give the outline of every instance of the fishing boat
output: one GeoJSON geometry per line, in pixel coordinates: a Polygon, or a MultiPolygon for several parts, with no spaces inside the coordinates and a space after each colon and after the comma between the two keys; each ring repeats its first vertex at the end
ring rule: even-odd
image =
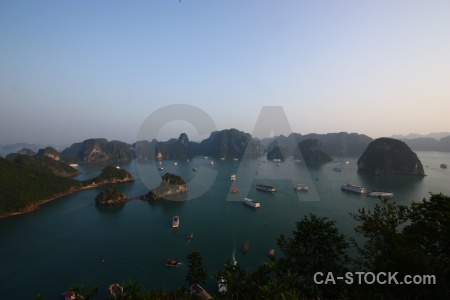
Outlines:
{"type": "Polygon", "coordinates": [[[309,189],[309,187],[303,184],[299,183],[298,183],[294,185],[294,189],[297,191],[308,191],[309,189]]]}
{"type": "Polygon", "coordinates": [[[245,199],[244,197],[244,203],[250,206],[255,208],[259,208],[260,207],[260,203],[255,201],[251,199],[246,197],[245,199]]]}
{"type": "Polygon", "coordinates": [[[242,251],[243,253],[247,253],[249,249],[248,244],[248,242],[245,242],[244,247],[243,245],[242,251]]]}
{"type": "Polygon", "coordinates": [[[231,191],[231,193],[235,193],[239,192],[239,189],[237,188],[233,188],[231,191]]]}
{"type": "Polygon", "coordinates": [[[273,186],[266,185],[262,184],[258,184],[257,183],[256,188],[259,190],[267,192],[275,192],[276,190],[277,189],[273,186]]]}
{"type": "Polygon", "coordinates": [[[165,266],[168,267],[176,267],[178,265],[178,261],[173,259],[166,259],[165,262],[165,266]]]}
{"type": "Polygon", "coordinates": [[[178,228],[179,226],[179,224],[180,220],[178,216],[174,216],[172,220],[172,227],[174,228],[178,228]]]}

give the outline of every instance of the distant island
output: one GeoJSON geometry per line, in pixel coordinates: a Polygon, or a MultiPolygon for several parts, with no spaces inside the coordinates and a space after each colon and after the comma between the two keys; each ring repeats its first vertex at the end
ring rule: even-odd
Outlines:
{"type": "Polygon", "coordinates": [[[402,141],[390,138],[379,138],[370,144],[359,159],[357,163],[359,172],[376,175],[416,175],[423,176],[425,175],[423,167],[416,154],[402,141]]]}
{"type": "Polygon", "coordinates": [[[125,202],[131,199],[132,198],[127,197],[124,193],[119,190],[114,186],[109,186],[106,190],[99,193],[95,199],[96,205],[101,206],[108,206],[120,204],[125,202]]]}
{"type": "Polygon", "coordinates": [[[141,199],[146,200],[157,200],[168,197],[176,195],[185,193],[188,191],[188,187],[184,179],[180,176],[171,173],[167,173],[161,176],[162,180],[160,186],[152,190],[147,194],[141,197],[141,199]]]}

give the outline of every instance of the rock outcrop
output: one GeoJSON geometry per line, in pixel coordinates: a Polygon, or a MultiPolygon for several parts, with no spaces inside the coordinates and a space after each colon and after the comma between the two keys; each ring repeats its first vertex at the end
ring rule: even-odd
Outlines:
{"type": "Polygon", "coordinates": [[[84,185],[99,185],[114,184],[134,181],[135,179],[130,173],[123,169],[119,169],[110,165],[104,168],[99,176],[83,182],[84,185]]]}
{"type": "Polygon", "coordinates": [[[109,142],[105,139],[99,138],[97,139],[88,139],[81,143],[72,144],[72,146],[62,151],[61,153],[67,161],[72,162],[98,163],[105,162],[132,161],[132,153],[130,145],[119,141],[111,141],[109,142]]]}
{"type": "Polygon", "coordinates": [[[115,187],[111,186],[106,189],[106,190],[99,193],[95,199],[96,205],[103,206],[107,206],[119,204],[128,201],[129,199],[126,195],[115,187]]]}
{"type": "Polygon", "coordinates": [[[166,173],[161,177],[162,179],[161,185],[152,190],[147,194],[141,197],[141,199],[146,200],[157,200],[179,194],[185,193],[188,191],[188,187],[184,179],[176,174],[166,173]]]}
{"type": "Polygon", "coordinates": [[[416,175],[423,176],[425,175],[423,167],[416,154],[411,150],[407,144],[402,141],[390,138],[379,138],[370,143],[358,161],[358,171],[369,174],[380,175],[416,175]]]}

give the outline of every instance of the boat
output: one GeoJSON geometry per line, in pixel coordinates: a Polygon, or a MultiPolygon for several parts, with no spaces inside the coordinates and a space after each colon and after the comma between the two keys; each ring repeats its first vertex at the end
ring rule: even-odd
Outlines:
{"type": "Polygon", "coordinates": [[[192,295],[195,295],[195,298],[208,300],[211,299],[211,300],[213,299],[211,295],[199,285],[198,284],[194,284],[190,286],[190,291],[192,295]]]}
{"type": "Polygon", "coordinates": [[[120,169],[120,166],[118,165],[117,164],[116,169],[120,169]]]}
{"type": "Polygon", "coordinates": [[[76,163],[71,163],[73,164],[69,164],[69,166],[73,167],[77,167],[79,165],[76,163]]]}
{"type": "Polygon", "coordinates": [[[275,255],[275,251],[276,250],[273,249],[269,250],[268,255],[270,257],[274,257],[275,255]]]}
{"type": "Polygon", "coordinates": [[[260,203],[255,201],[251,199],[246,197],[245,199],[244,197],[244,203],[252,207],[256,208],[260,207],[260,203]]]}
{"type": "Polygon", "coordinates": [[[207,162],[211,165],[213,165],[215,163],[212,161],[207,162]]]}
{"type": "Polygon", "coordinates": [[[273,159],[273,162],[281,162],[281,159],[273,159]]]}
{"type": "Polygon", "coordinates": [[[235,193],[239,192],[239,189],[237,188],[233,188],[231,191],[231,193],[235,193]]]}
{"type": "Polygon", "coordinates": [[[337,172],[341,172],[343,170],[339,167],[335,167],[333,168],[332,169],[332,170],[337,172]]]}
{"type": "Polygon", "coordinates": [[[123,287],[117,283],[113,283],[115,284],[111,284],[108,288],[108,291],[110,298],[115,299],[117,298],[118,299],[124,296],[123,293],[123,287]]]}
{"type": "Polygon", "coordinates": [[[158,167],[158,171],[159,169],[160,171],[164,169],[163,167],[158,167]]]}
{"type": "Polygon", "coordinates": [[[168,267],[176,267],[178,265],[178,261],[173,259],[166,259],[165,262],[165,266],[168,267]]]}
{"type": "Polygon", "coordinates": [[[246,241],[242,249],[243,254],[244,253],[247,253],[249,248],[248,245],[248,244],[246,241]]]}
{"type": "Polygon", "coordinates": [[[180,220],[178,216],[174,216],[172,222],[172,227],[174,228],[178,228],[179,226],[179,224],[180,220]]]}
{"type": "Polygon", "coordinates": [[[66,300],[82,300],[85,298],[79,294],[76,294],[74,291],[70,290],[68,291],[66,291],[61,294],[61,299],[66,300]]]}
{"type": "Polygon", "coordinates": [[[278,166],[281,166],[281,164],[279,163],[275,164],[278,166]]]}
{"type": "Polygon", "coordinates": [[[297,191],[308,191],[309,189],[309,187],[303,184],[299,183],[298,183],[294,185],[294,189],[297,191]]]}
{"type": "Polygon", "coordinates": [[[351,184],[347,184],[349,183],[342,185],[341,188],[343,190],[357,193],[361,194],[365,194],[366,192],[365,188],[364,187],[351,184]]]}
{"type": "Polygon", "coordinates": [[[267,192],[275,192],[276,190],[277,189],[273,186],[266,185],[262,184],[258,184],[257,183],[256,188],[259,190],[267,192]]]}
{"type": "Polygon", "coordinates": [[[191,169],[194,171],[198,171],[198,169],[196,168],[191,169]]]}
{"type": "Polygon", "coordinates": [[[234,161],[238,161],[238,158],[233,158],[234,161]]]}
{"type": "Polygon", "coordinates": [[[220,160],[224,161],[225,159],[225,157],[221,157],[220,160]]]}
{"type": "Polygon", "coordinates": [[[174,165],[177,165],[177,162],[174,162],[174,165]]]}
{"type": "Polygon", "coordinates": [[[236,180],[236,176],[237,175],[233,174],[231,176],[231,181],[235,181],[236,180]]]}
{"type": "Polygon", "coordinates": [[[447,165],[445,164],[440,164],[440,168],[446,169],[447,167],[447,165]]]}
{"type": "Polygon", "coordinates": [[[366,195],[374,197],[378,197],[390,199],[394,197],[394,193],[385,191],[371,191],[366,194],[366,195]]]}
{"type": "Polygon", "coordinates": [[[222,295],[226,294],[227,292],[227,280],[222,277],[218,280],[218,293],[222,295]]]}
{"type": "Polygon", "coordinates": [[[189,233],[187,237],[188,237],[188,238],[190,241],[193,237],[193,233],[189,233]]]}

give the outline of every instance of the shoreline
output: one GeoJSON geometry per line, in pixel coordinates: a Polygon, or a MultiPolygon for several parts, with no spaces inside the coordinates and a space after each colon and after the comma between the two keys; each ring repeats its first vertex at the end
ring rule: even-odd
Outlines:
{"type": "Polygon", "coordinates": [[[78,188],[73,189],[63,193],[54,195],[51,197],[46,199],[40,200],[34,203],[26,208],[22,210],[9,213],[2,214],[0,215],[0,219],[24,214],[32,212],[37,210],[43,205],[57,199],[68,195],[73,194],[79,191],[98,187],[110,184],[114,184],[114,185],[122,183],[133,182],[131,181],[124,181],[122,182],[111,183],[107,183],[91,184],[86,186],[82,186],[78,188]]]}

